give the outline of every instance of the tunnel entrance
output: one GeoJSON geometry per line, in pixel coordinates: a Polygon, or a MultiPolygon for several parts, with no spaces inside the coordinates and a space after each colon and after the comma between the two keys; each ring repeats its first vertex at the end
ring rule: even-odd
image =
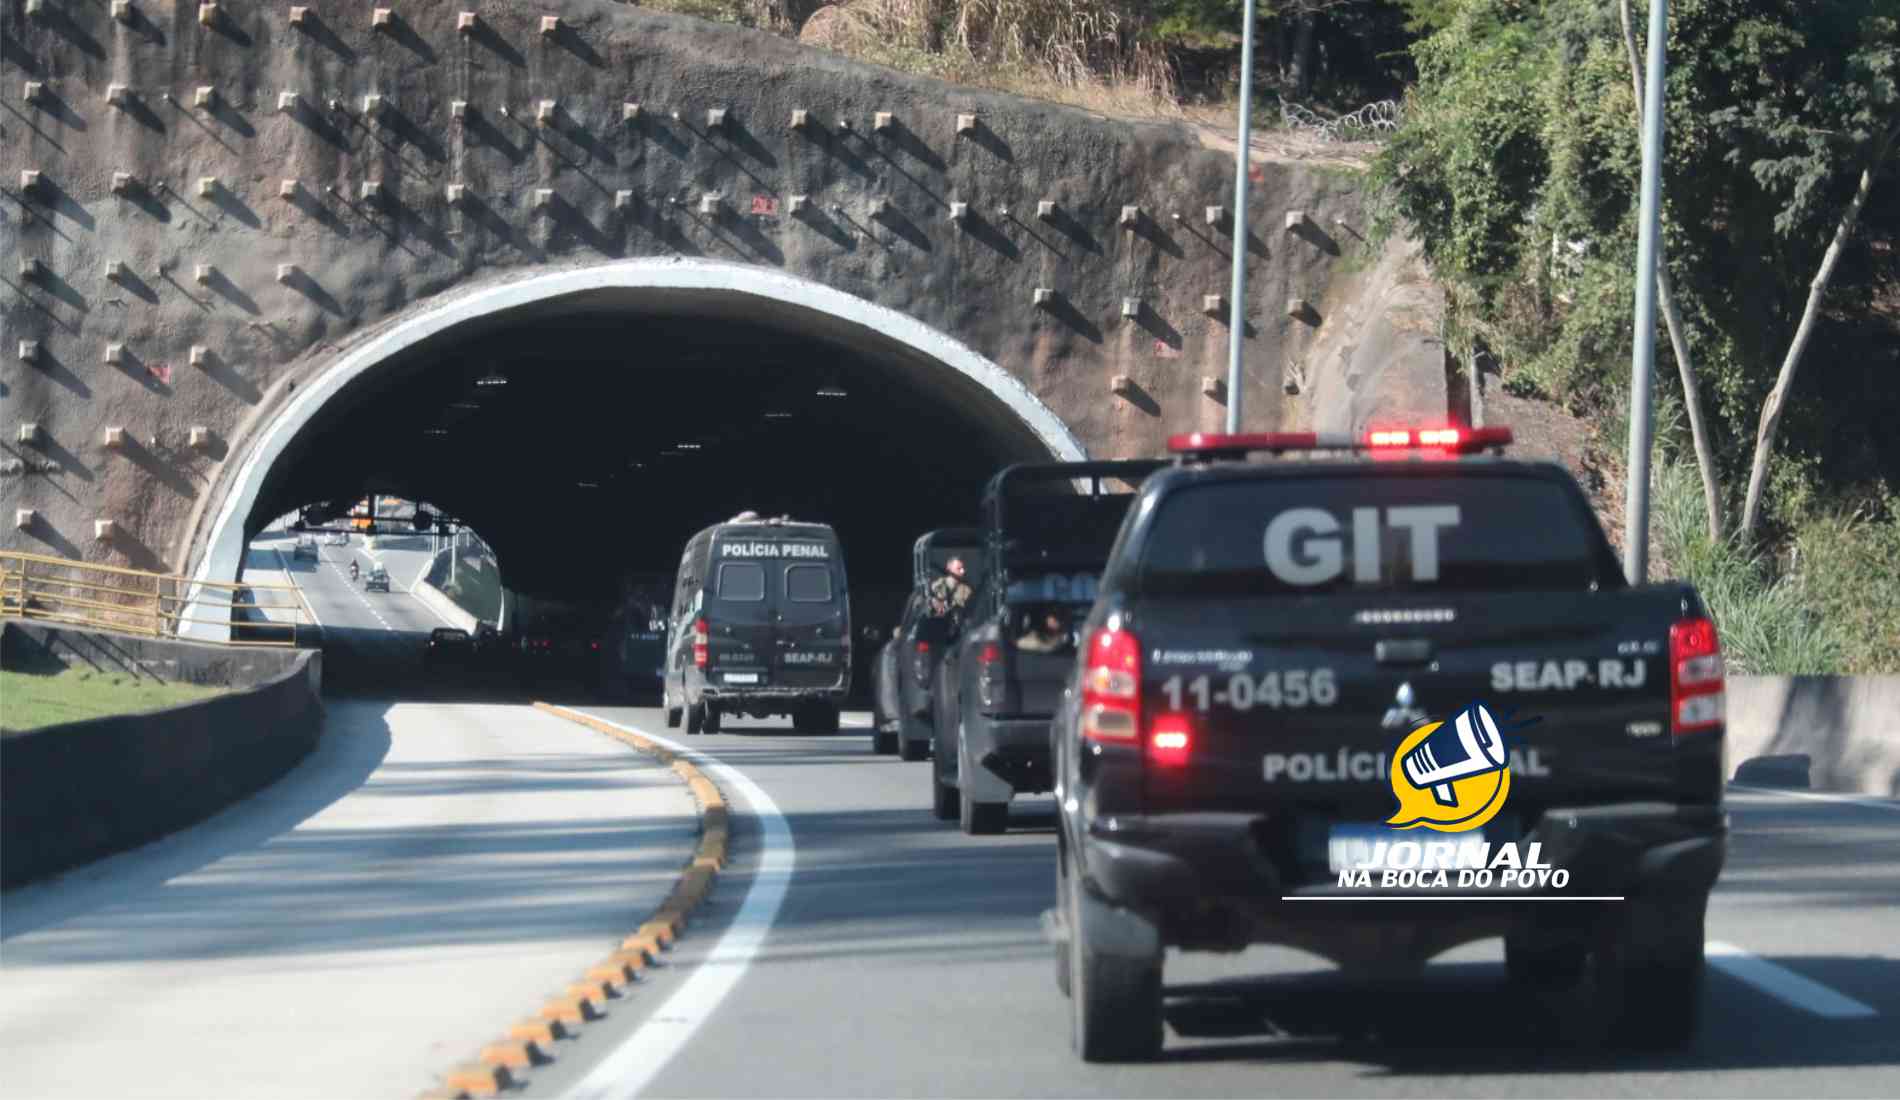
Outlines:
{"type": "Polygon", "coordinates": [[[271,519],[302,503],[384,492],[432,502],[483,534],[506,567],[508,589],[534,602],[606,606],[669,576],[694,531],[744,510],[830,523],[845,546],[857,624],[888,627],[908,582],[910,543],[925,529],[974,522],[983,483],[1008,462],[1085,458],[1073,434],[1009,372],[917,320],[828,287],[764,269],[702,261],[640,260],[543,275],[459,295],[363,341],[299,391],[254,438],[203,530],[197,577],[235,577],[245,543],[271,519]]]}

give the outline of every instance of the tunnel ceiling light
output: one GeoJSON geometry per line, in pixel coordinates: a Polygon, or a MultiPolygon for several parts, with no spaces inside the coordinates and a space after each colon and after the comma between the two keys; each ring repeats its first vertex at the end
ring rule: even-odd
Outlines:
{"type": "Polygon", "coordinates": [[[438,427],[424,430],[423,434],[433,437],[443,437],[449,434],[448,429],[438,427]]]}
{"type": "Polygon", "coordinates": [[[794,414],[790,412],[780,411],[768,411],[763,414],[765,419],[770,420],[788,420],[793,418],[794,414]]]}
{"type": "Polygon", "coordinates": [[[825,384],[815,391],[817,396],[831,398],[843,398],[848,396],[848,392],[841,386],[836,384],[825,384]]]}
{"type": "Polygon", "coordinates": [[[470,411],[479,411],[482,407],[479,403],[468,401],[458,401],[450,404],[448,408],[452,409],[470,411]]]}
{"type": "Polygon", "coordinates": [[[577,487],[585,489],[595,489],[599,488],[599,483],[582,481],[583,482],[577,482],[577,487]]]}
{"type": "Polygon", "coordinates": [[[476,380],[475,385],[482,387],[506,386],[509,382],[508,378],[499,372],[492,372],[476,380]]]}
{"type": "Polygon", "coordinates": [[[683,442],[676,445],[679,450],[686,451],[702,449],[702,444],[695,442],[683,442]]]}

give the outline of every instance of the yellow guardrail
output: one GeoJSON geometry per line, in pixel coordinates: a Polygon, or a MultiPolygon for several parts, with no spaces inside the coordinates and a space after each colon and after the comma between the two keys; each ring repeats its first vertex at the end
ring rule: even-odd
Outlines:
{"type": "Polygon", "coordinates": [[[37,554],[0,550],[0,616],[153,636],[176,635],[184,623],[230,625],[229,645],[294,647],[309,639],[315,617],[300,588],[291,584],[213,582],[37,554]]]}

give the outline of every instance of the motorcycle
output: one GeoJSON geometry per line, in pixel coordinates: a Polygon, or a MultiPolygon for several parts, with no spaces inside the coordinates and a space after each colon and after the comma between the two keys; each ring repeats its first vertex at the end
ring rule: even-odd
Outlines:
{"type": "Polygon", "coordinates": [[[353,583],[359,579],[360,568],[358,562],[352,561],[350,565],[350,577],[353,583]]]}

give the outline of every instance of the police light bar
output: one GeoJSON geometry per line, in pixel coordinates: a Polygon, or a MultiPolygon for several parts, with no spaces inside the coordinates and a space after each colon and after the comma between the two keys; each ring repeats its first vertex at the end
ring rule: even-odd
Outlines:
{"type": "Polygon", "coordinates": [[[1377,451],[1410,450],[1446,452],[1460,454],[1473,453],[1489,448],[1501,448],[1514,442],[1510,427],[1437,427],[1433,428],[1389,428],[1372,430],[1361,436],[1339,433],[1285,432],[1223,434],[1202,432],[1178,434],[1168,439],[1168,451],[1178,455],[1243,455],[1250,452],[1325,451],[1377,451]]]}

